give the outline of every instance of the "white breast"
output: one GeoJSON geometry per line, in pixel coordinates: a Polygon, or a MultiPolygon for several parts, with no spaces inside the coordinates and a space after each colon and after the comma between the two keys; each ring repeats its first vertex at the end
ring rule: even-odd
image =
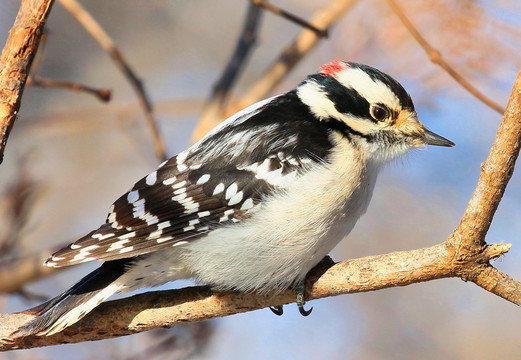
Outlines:
{"type": "Polygon", "coordinates": [[[206,237],[187,244],[183,259],[185,265],[199,281],[221,289],[234,289],[242,291],[267,291],[286,288],[305,277],[306,273],[331,251],[334,246],[351,231],[359,217],[366,211],[376,179],[377,168],[368,167],[361,155],[348,141],[344,141],[333,156],[333,163],[316,165],[316,169],[297,179],[287,191],[276,196],[256,207],[254,215],[238,224],[234,224],[212,232],[206,237]]]}

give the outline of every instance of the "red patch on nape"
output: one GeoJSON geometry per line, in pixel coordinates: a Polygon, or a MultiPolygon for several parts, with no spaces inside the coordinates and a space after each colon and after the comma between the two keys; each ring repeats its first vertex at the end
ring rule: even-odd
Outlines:
{"type": "Polygon", "coordinates": [[[322,74],[326,75],[327,76],[334,76],[344,70],[348,67],[344,62],[338,61],[334,61],[330,63],[323,65],[320,69],[322,74]]]}

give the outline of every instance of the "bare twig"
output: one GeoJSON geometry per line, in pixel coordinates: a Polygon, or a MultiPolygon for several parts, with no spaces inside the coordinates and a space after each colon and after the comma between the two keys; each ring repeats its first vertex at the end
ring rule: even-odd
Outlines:
{"type": "Polygon", "coordinates": [[[459,74],[456,70],[443,59],[441,52],[433,48],[419,32],[406,16],[404,13],[394,0],[387,0],[389,5],[400,20],[414,38],[417,41],[427,54],[432,62],[440,66],[457,82],[476,98],[502,115],[505,109],[500,105],[490,99],[479,91],[459,74]]]}
{"type": "Polygon", "coordinates": [[[27,81],[27,86],[50,87],[62,88],[69,89],[76,91],[85,92],[95,96],[100,100],[104,102],[108,102],[111,97],[111,91],[108,89],[99,89],[93,88],[88,86],[67,81],[61,81],[42,77],[38,76],[34,77],[30,76],[27,81]]]}
{"type": "Polygon", "coordinates": [[[111,57],[115,63],[130,82],[138,97],[140,103],[144,110],[146,116],[147,122],[153,137],[155,148],[156,157],[161,160],[166,160],[166,150],[153,113],[153,107],[144,88],[142,81],[138,78],[112,40],[98,22],[75,0],[58,0],[98,43],[111,57]]]}
{"type": "Polygon", "coordinates": [[[53,4],[53,0],[36,0],[22,2],[14,24],[10,31],[8,38],[0,59],[0,163],[2,162],[5,148],[9,134],[13,126],[19,110],[22,96],[28,74],[35,55],[37,51],[47,17],[53,4]]]}
{"type": "MultiPolygon", "coordinates": [[[[310,50],[314,48],[320,39],[315,32],[304,29],[291,44],[286,47],[279,56],[267,69],[256,83],[252,86],[248,92],[235,103],[231,105],[225,115],[229,115],[258,101],[266,97],[293,68],[310,50]]],[[[359,1],[357,0],[332,0],[328,5],[314,14],[309,22],[320,28],[326,29],[334,24],[359,1]]]]}
{"type": "Polygon", "coordinates": [[[250,0],[255,4],[262,7],[267,10],[286,19],[295,23],[316,33],[318,37],[324,38],[328,38],[328,33],[327,29],[321,29],[315,26],[311,23],[270,3],[264,0],[250,0]]]}
{"type": "Polygon", "coordinates": [[[244,66],[248,57],[251,52],[256,41],[258,26],[260,21],[262,10],[260,7],[251,2],[246,15],[245,22],[235,49],[233,54],[225,70],[215,85],[209,100],[205,105],[199,122],[193,133],[192,138],[194,142],[200,138],[220,122],[222,117],[221,112],[222,108],[226,101],[230,90],[244,66]]]}

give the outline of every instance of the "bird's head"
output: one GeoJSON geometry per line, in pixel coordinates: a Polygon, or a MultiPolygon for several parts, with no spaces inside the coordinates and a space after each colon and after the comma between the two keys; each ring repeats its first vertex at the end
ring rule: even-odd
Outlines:
{"type": "Polygon", "coordinates": [[[389,160],[398,156],[413,148],[419,148],[426,145],[447,146],[454,146],[453,142],[428,130],[418,119],[413,103],[409,95],[399,83],[388,75],[369,66],[347,62],[335,61],[321,67],[320,72],[309,76],[297,87],[297,94],[315,116],[347,136],[358,140],[363,143],[376,159],[389,160]]]}

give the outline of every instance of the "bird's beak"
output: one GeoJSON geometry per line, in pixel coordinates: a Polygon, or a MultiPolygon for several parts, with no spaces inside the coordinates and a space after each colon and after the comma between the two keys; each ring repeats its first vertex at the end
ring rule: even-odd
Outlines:
{"type": "Polygon", "coordinates": [[[425,128],[424,133],[424,140],[425,144],[430,145],[449,147],[452,147],[456,145],[451,141],[425,128]]]}

